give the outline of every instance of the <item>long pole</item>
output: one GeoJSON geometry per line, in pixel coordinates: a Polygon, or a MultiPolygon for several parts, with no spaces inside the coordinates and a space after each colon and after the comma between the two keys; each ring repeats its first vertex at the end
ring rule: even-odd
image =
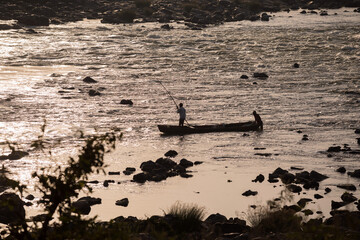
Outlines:
{"type": "MultiPolygon", "coordinates": [[[[169,96],[170,96],[177,108],[178,110],[179,108],[175,100],[170,93],[162,83],[162,82],[158,80],[159,81],[155,81],[157,82],[163,87],[169,96]]],[[[186,123],[190,126],[190,125],[186,119],[185,118],[186,123]]]]}
{"type": "Polygon", "coordinates": [[[157,81],[165,90],[169,96],[170,96],[177,108],[178,110],[179,108],[175,100],[170,93],[162,83],[161,81],[157,81]]]}

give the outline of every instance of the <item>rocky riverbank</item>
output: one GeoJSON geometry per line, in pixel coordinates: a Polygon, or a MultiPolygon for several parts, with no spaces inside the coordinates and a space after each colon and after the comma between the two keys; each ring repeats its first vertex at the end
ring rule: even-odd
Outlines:
{"type": "MultiPolygon", "coordinates": [[[[211,214],[205,219],[204,208],[195,205],[177,203],[161,216],[155,215],[142,220],[131,216],[127,217],[120,216],[109,221],[86,223],[73,223],[59,227],[54,225],[48,236],[52,239],[68,237],[77,239],[77,234],[86,234],[82,236],[87,239],[99,239],[99,236],[109,239],[118,239],[116,236],[122,236],[119,239],[142,239],[146,240],[159,239],[197,239],[222,240],[235,239],[239,240],[258,239],[318,239],[359,239],[360,235],[358,227],[360,223],[360,202],[354,195],[356,189],[354,185],[354,189],[346,189],[339,202],[332,200],[330,217],[324,218],[321,211],[317,211],[318,216],[309,220],[309,216],[314,216],[314,212],[309,208],[312,202],[325,197],[332,190],[326,187],[324,195],[314,194],[314,198],[302,198],[293,205],[286,199],[290,196],[282,196],[271,201],[265,206],[252,205],[245,218],[229,218],[219,213],[211,214]],[[348,210],[348,205],[354,205],[358,210],[352,211],[348,210]]],[[[267,180],[272,183],[280,180],[288,191],[285,195],[293,193],[298,194],[303,191],[301,185],[306,189],[313,188],[318,191],[320,182],[328,177],[315,171],[307,172],[295,166],[288,170],[278,168],[268,175],[267,180]]],[[[18,220],[18,216],[25,217],[24,203],[16,194],[8,193],[3,193],[0,197],[1,202],[8,201],[15,202],[17,207],[12,209],[4,207],[0,208],[0,222],[7,224],[18,220]]],[[[87,215],[91,210],[90,206],[102,203],[100,198],[84,197],[73,203],[73,207],[78,213],[87,215]]],[[[40,214],[28,220],[35,222],[44,221],[46,215],[40,214]]],[[[117,201],[116,205],[126,207],[130,201],[126,198],[117,201]]],[[[359,178],[360,169],[353,172],[348,172],[349,177],[359,178]]],[[[266,179],[260,174],[254,181],[260,183],[266,179]]],[[[30,195],[25,198],[28,203],[34,201],[34,197],[30,195]]],[[[346,172],[345,168],[335,170],[341,174],[346,172]]],[[[335,187],[343,188],[339,184],[335,187]]],[[[8,239],[14,239],[13,235],[8,239]]]]}
{"type": "MultiPolygon", "coordinates": [[[[17,20],[18,24],[10,25],[1,25],[0,29],[19,28],[19,25],[44,26],[69,22],[79,21],[85,18],[92,19],[102,19],[102,23],[111,23],[158,22],[166,23],[172,21],[184,21],[189,23],[202,25],[215,24],[232,21],[250,20],[257,21],[255,20],[269,21],[271,15],[260,13],[264,12],[272,12],[296,10],[300,8],[310,10],[318,10],[321,8],[360,7],[360,0],[324,1],[318,0],[310,1],[296,0],[292,1],[280,0],[258,0],[254,1],[244,0],[182,0],[178,1],[162,0],[140,0],[128,1],[106,0],[78,0],[70,1],[64,0],[58,1],[52,0],[42,1],[9,0],[0,2],[0,20],[17,20]]],[[[319,13],[316,11],[312,11],[312,13],[319,13]]]]}

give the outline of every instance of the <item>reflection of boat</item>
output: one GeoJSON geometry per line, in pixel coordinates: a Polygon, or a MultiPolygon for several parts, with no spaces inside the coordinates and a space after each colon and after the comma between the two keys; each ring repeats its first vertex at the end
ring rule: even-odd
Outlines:
{"type": "Polygon", "coordinates": [[[255,122],[253,121],[248,121],[250,122],[238,123],[223,124],[205,125],[200,125],[182,126],[184,127],[173,125],[158,125],[159,130],[165,134],[182,135],[187,134],[198,133],[219,132],[223,132],[240,131],[238,132],[253,131],[258,130],[260,126],[255,122]]]}

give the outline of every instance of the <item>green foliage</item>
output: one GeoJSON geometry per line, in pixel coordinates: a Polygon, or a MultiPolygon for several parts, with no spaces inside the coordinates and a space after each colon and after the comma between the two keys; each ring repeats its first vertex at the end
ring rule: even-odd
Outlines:
{"type": "Polygon", "coordinates": [[[187,232],[199,230],[201,225],[201,222],[205,216],[205,208],[203,207],[199,207],[198,205],[194,204],[189,204],[177,202],[173,205],[172,205],[166,214],[174,218],[175,224],[173,224],[173,227],[179,232],[187,232]]]}
{"type": "Polygon", "coordinates": [[[137,8],[143,8],[150,7],[151,3],[151,1],[149,0],[135,0],[135,4],[137,8]]]}

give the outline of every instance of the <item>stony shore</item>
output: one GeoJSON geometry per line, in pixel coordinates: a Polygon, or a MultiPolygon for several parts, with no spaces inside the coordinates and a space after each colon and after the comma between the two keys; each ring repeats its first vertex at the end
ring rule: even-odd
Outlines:
{"type": "Polygon", "coordinates": [[[197,25],[204,26],[211,24],[219,24],[225,22],[233,21],[250,20],[254,21],[258,20],[267,21],[272,17],[266,13],[303,9],[312,13],[320,13],[319,9],[332,8],[349,7],[360,8],[360,0],[324,1],[316,0],[312,1],[294,0],[295,1],[277,0],[258,0],[254,1],[244,0],[194,0],[190,1],[186,0],[175,1],[165,0],[141,0],[129,1],[107,0],[77,0],[71,1],[63,0],[59,1],[53,0],[42,1],[8,0],[0,2],[0,20],[16,20],[18,24],[10,25],[0,25],[0,29],[4,30],[24,26],[47,26],[50,24],[58,24],[79,21],[85,18],[92,19],[101,19],[103,23],[111,23],[156,22],[167,23],[171,21],[183,21],[189,24],[196,29],[197,25]]]}

